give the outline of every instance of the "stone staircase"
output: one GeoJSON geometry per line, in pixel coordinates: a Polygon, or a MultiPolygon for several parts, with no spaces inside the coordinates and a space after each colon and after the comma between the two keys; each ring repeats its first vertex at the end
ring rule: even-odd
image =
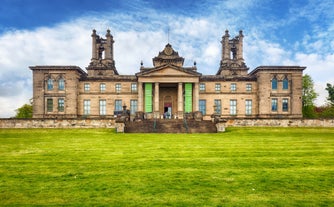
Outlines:
{"type": "Polygon", "coordinates": [[[166,119],[166,120],[159,119],[157,120],[145,120],[137,122],[126,122],[124,132],[127,133],[216,133],[217,131],[215,124],[210,121],[204,121],[186,120],[170,120],[166,119]]]}

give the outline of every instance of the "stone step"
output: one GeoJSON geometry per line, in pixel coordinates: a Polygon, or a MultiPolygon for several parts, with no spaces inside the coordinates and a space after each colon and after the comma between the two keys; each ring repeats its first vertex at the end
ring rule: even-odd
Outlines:
{"type": "Polygon", "coordinates": [[[210,121],[204,121],[186,120],[186,122],[183,120],[156,120],[158,121],[150,120],[143,120],[145,121],[133,122],[126,122],[125,125],[125,132],[128,133],[216,133],[217,131],[215,124],[210,121]]]}

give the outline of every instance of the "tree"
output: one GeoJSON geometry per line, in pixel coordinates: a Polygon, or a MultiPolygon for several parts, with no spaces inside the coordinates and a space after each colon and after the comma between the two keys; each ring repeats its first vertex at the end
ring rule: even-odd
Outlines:
{"type": "Polygon", "coordinates": [[[303,77],[302,82],[303,80],[302,93],[302,98],[303,112],[303,116],[307,118],[315,118],[316,116],[316,114],[314,110],[314,102],[318,95],[315,91],[314,88],[314,84],[312,79],[310,75],[306,74],[303,77]]]}
{"type": "Polygon", "coordinates": [[[24,104],[23,106],[15,110],[16,112],[15,118],[32,118],[33,110],[32,105],[28,104],[24,104]]]}
{"type": "Polygon", "coordinates": [[[329,83],[327,83],[327,85],[326,90],[327,90],[329,95],[328,95],[327,99],[333,107],[334,105],[334,85],[332,85],[329,83]]]}

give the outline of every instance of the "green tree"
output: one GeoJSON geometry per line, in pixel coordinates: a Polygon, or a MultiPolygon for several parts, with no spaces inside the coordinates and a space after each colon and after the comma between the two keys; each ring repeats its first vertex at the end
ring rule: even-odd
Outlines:
{"type": "Polygon", "coordinates": [[[334,105],[334,85],[332,85],[329,83],[327,83],[327,85],[326,90],[327,90],[329,95],[328,95],[327,99],[333,107],[334,105]]]}
{"type": "Polygon", "coordinates": [[[314,107],[314,102],[318,95],[315,91],[314,88],[314,83],[310,75],[306,74],[303,77],[302,81],[303,81],[302,99],[303,111],[303,116],[306,118],[315,118],[316,116],[316,114],[314,110],[315,106],[314,107]]]}
{"type": "Polygon", "coordinates": [[[28,104],[24,104],[23,106],[15,110],[16,112],[15,118],[32,118],[33,110],[32,105],[28,104]]]}

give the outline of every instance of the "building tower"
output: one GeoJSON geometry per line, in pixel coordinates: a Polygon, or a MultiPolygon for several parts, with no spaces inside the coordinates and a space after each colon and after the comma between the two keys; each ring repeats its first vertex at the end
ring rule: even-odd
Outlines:
{"type": "Polygon", "coordinates": [[[91,61],[88,67],[87,66],[88,76],[109,76],[118,75],[118,71],[117,71],[115,66],[113,46],[114,41],[109,29],[107,30],[106,39],[103,38],[96,34],[96,30],[94,28],[92,35],[91,34],[92,40],[92,56],[91,61]]]}
{"type": "Polygon", "coordinates": [[[247,74],[248,69],[245,63],[244,64],[243,53],[243,34],[241,30],[239,31],[239,35],[232,39],[230,39],[230,36],[228,30],[226,30],[221,42],[222,46],[222,55],[220,65],[220,67],[216,75],[227,76],[225,77],[236,76],[246,76],[247,74]]]}

